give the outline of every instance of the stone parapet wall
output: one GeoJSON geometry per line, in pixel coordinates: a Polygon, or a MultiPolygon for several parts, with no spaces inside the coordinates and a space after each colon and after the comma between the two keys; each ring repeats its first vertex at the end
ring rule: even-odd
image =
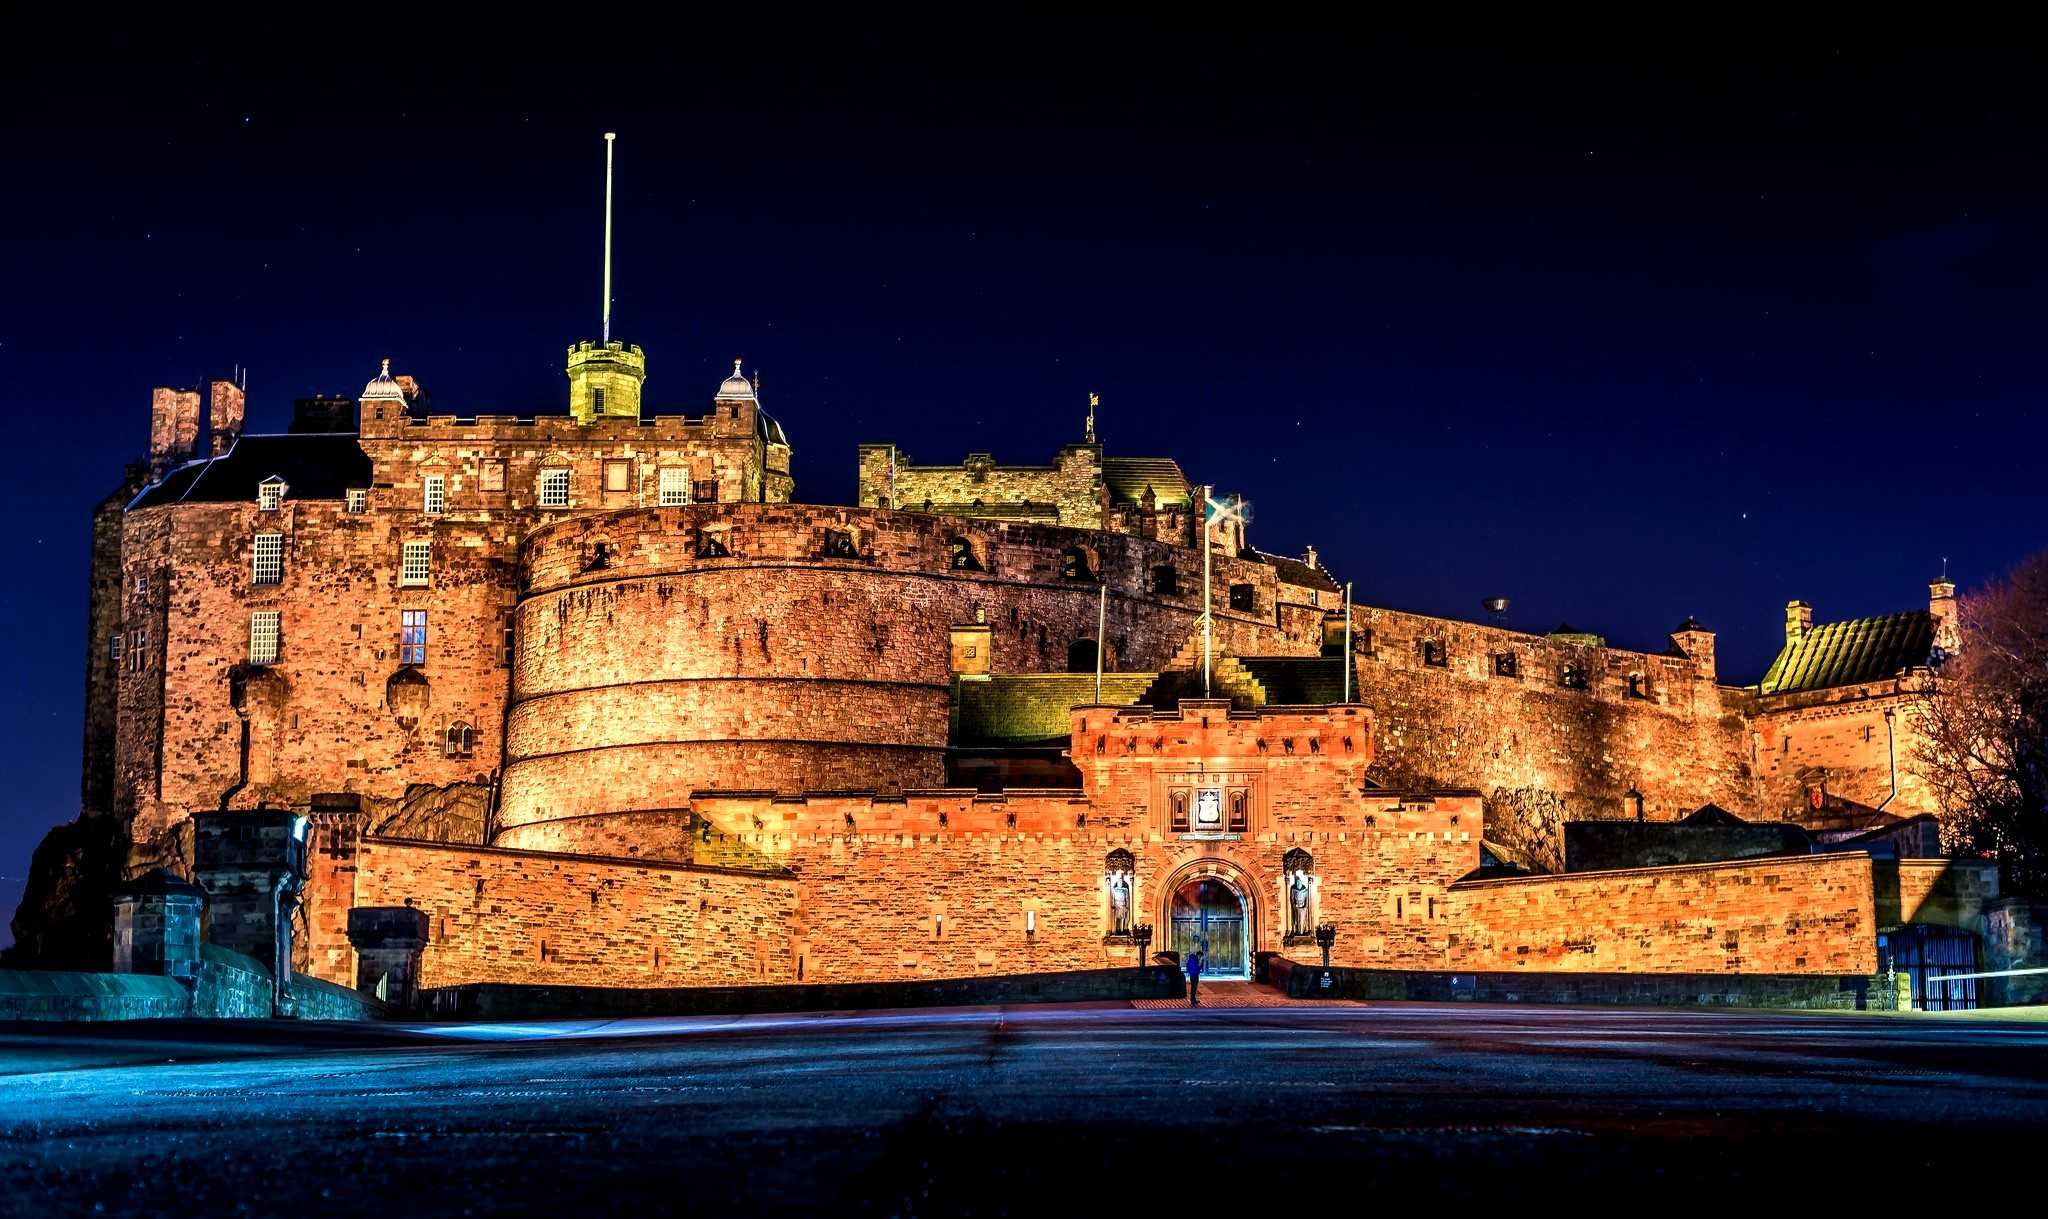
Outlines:
{"type": "Polygon", "coordinates": [[[429,917],[431,939],[424,952],[421,984],[432,988],[485,980],[585,985],[742,984],[795,980],[796,884],[791,878],[682,865],[366,838],[358,844],[323,834],[307,896],[312,975],[348,986],[354,982],[353,957],[345,935],[346,911],[353,906],[415,906],[429,917]]]}
{"type": "Polygon", "coordinates": [[[1764,974],[1870,975],[1875,972],[1877,923],[1872,860],[1860,852],[1710,864],[1461,882],[1449,886],[1454,936],[1444,966],[1456,971],[1549,971],[1579,973],[1764,974]]]}

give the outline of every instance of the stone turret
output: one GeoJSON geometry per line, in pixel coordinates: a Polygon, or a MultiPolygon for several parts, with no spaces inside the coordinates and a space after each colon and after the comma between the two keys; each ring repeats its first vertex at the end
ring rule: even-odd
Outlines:
{"type": "Polygon", "coordinates": [[[579,423],[588,424],[600,418],[624,417],[637,420],[641,413],[641,396],[646,374],[646,359],[641,347],[616,341],[601,343],[585,340],[567,349],[567,372],[570,383],[570,413],[579,423]]]}
{"type": "Polygon", "coordinates": [[[1690,616],[1669,634],[1672,642],[1679,652],[1694,662],[1700,677],[1710,682],[1716,679],[1715,635],[1690,616]]]}

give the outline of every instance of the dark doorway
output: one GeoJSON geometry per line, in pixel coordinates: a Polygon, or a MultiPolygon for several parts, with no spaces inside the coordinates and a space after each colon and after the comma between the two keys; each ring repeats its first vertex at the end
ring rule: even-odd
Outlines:
{"type": "Polygon", "coordinates": [[[1238,893],[1218,879],[1204,879],[1187,882],[1173,893],[1169,913],[1170,928],[1167,947],[1185,958],[1189,952],[1198,950],[1203,941],[1207,942],[1204,977],[1239,978],[1249,977],[1247,944],[1248,920],[1244,903],[1238,893]]]}
{"type": "Polygon", "coordinates": [[[1067,653],[1067,671],[1071,673],[1093,673],[1096,667],[1097,643],[1094,639],[1082,638],[1074,641],[1070,644],[1067,653]]]}

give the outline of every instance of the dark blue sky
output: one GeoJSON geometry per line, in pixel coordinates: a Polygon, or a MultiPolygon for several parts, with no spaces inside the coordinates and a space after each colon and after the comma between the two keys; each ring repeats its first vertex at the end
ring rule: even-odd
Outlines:
{"type": "Polygon", "coordinates": [[[2042,62],[2004,52],[1883,53],[1818,46],[1769,59],[1447,51],[1302,38],[1077,35],[992,45],[706,32],[632,52],[605,78],[562,47],[446,43],[411,27],[362,41],[258,42],[114,33],[89,56],[31,39],[5,89],[6,229],[0,356],[17,456],[1,486],[14,695],[0,711],[0,908],[11,911],[33,842],[77,808],[88,508],[146,446],[148,389],[249,368],[252,429],[281,430],[295,395],[358,390],[385,354],[429,386],[439,412],[561,410],[563,347],[596,331],[603,130],[619,131],[615,334],[648,349],[650,402],[701,410],[735,355],[762,371],[765,403],[793,437],[799,499],[849,500],[858,440],[897,439],[919,459],[1040,461],[1077,434],[1091,389],[1112,452],[1175,454],[1192,475],[1253,500],[1255,543],[1289,554],[1312,542],[1370,604],[1470,618],[1490,593],[1513,597],[1512,625],[1542,631],[1562,620],[1647,649],[1688,613],[1720,632],[1723,678],[1753,681],[1775,650],[1787,598],[1806,597],[1824,620],[1917,606],[1945,554],[1966,586],[2042,546],[2048,425],[2040,397],[2048,253],[2042,62]]]}

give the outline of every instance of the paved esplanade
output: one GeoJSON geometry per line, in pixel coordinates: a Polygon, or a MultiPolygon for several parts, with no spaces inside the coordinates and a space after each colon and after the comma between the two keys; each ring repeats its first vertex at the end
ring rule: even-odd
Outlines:
{"type": "Polygon", "coordinates": [[[442,1026],[424,1036],[358,1028],[153,1026],[147,1042],[107,1029],[0,1034],[0,1211],[27,1214],[589,1214],[736,1213],[815,1208],[847,1213],[1122,1213],[1253,1204],[1274,1214],[1375,1214],[1412,1195],[1579,1207],[1776,1210],[1793,1200],[1892,1214],[1905,1201],[1949,1202],[1943,1213],[1979,1213],[1987,1200],[2037,1191],[2048,1137],[2048,1025],[1982,1019],[1406,1005],[1140,1011],[1108,1005],[513,1026],[442,1026]]]}

